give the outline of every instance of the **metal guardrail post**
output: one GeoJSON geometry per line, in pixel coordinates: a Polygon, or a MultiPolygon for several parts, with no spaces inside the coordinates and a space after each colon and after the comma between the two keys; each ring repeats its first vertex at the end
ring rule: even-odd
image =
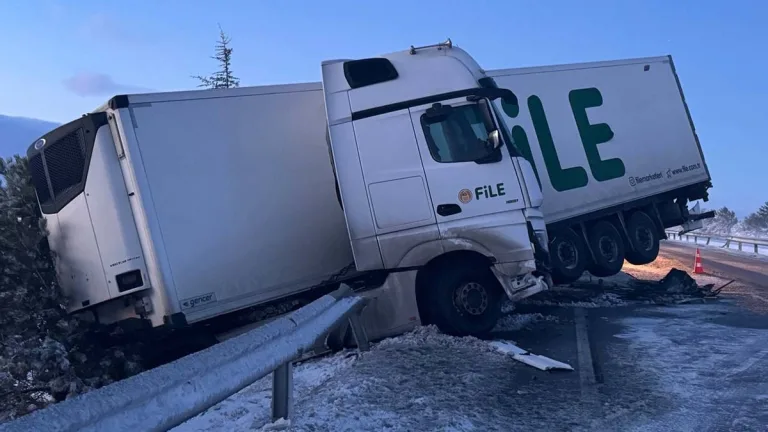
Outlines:
{"type": "Polygon", "coordinates": [[[272,421],[274,422],[280,419],[287,419],[291,418],[293,409],[293,362],[288,362],[283,364],[273,371],[273,377],[272,402],[271,406],[272,410],[272,421]]]}
{"type": "Polygon", "coordinates": [[[356,313],[349,317],[349,323],[356,343],[360,351],[368,351],[370,348],[370,342],[361,321],[360,317],[360,313],[356,313]]]}
{"type": "Polygon", "coordinates": [[[707,245],[709,245],[711,240],[711,237],[707,237],[706,244],[707,245]]]}
{"type": "Polygon", "coordinates": [[[754,245],[754,253],[757,254],[759,253],[759,246],[756,242],[754,245]]]}
{"type": "Polygon", "coordinates": [[[742,251],[742,242],[740,241],[738,241],[738,250],[741,251],[742,251]]]}

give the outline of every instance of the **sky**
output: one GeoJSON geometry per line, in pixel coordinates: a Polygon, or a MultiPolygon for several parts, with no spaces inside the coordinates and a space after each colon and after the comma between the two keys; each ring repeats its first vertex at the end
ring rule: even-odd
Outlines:
{"type": "Polygon", "coordinates": [[[508,68],[672,54],[713,179],[709,207],[727,205],[743,217],[768,199],[768,155],[763,128],[768,119],[768,54],[768,2],[756,0],[709,1],[630,0],[614,1],[484,1],[421,0],[376,2],[354,1],[242,1],[156,0],[108,1],[0,0],[0,114],[66,122],[101,105],[114,94],[191,89],[198,83],[189,76],[209,74],[217,68],[212,56],[219,23],[232,39],[233,69],[243,85],[262,85],[320,80],[320,61],[337,58],[359,58],[442,41],[449,37],[473,56],[486,69],[508,68]]]}

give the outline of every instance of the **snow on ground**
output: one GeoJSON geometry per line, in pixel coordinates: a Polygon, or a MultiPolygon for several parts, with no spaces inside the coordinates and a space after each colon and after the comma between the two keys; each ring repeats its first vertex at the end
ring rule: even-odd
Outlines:
{"type": "MultiPolygon", "coordinates": [[[[538,419],[550,418],[549,407],[525,406],[530,390],[522,391],[513,381],[524,366],[509,356],[494,350],[488,342],[470,337],[459,338],[442,334],[433,326],[419,327],[411,332],[373,344],[371,351],[360,354],[343,353],[307,362],[294,368],[294,415],[288,427],[289,431],[449,431],[530,430],[525,420],[517,419],[521,412],[533,413],[538,419]]],[[[173,431],[235,431],[279,429],[287,425],[270,425],[270,380],[268,376],[213,408],[178,427],[173,431]]],[[[558,415],[581,416],[569,403],[556,408],[558,415]]],[[[538,383],[541,390],[551,391],[551,386],[538,383]]]]}
{"type": "Polygon", "coordinates": [[[573,408],[558,406],[530,406],[526,403],[527,397],[514,382],[519,371],[526,367],[508,356],[497,352],[486,342],[471,337],[457,338],[441,334],[433,327],[421,327],[402,336],[389,339],[375,345],[369,353],[365,353],[349,372],[338,376],[331,385],[320,388],[297,406],[297,414],[292,431],[491,431],[531,430],[530,425],[518,415],[523,411],[537,418],[548,416],[555,419],[566,413],[573,415],[573,408]]]}
{"type": "MultiPolygon", "coordinates": [[[[196,431],[229,431],[258,429],[269,422],[271,414],[271,402],[272,376],[271,374],[215,406],[172,430],[177,432],[196,431]]],[[[300,400],[308,396],[318,387],[350,367],[357,359],[357,353],[348,351],[294,365],[294,400],[300,400]]]]}

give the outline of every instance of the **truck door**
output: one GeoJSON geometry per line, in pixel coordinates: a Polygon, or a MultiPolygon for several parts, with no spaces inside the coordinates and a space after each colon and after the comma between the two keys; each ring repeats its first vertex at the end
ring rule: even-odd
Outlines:
{"type": "MultiPolygon", "coordinates": [[[[489,139],[490,133],[498,128],[486,98],[473,103],[462,97],[440,103],[411,108],[410,113],[441,239],[466,238],[469,231],[477,232],[515,223],[510,218],[510,211],[521,209],[525,206],[521,189],[509,152],[502,148],[493,149],[489,139]]],[[[513,212],[519,215],[524,225],[523,212],[513,212]]]]}
{"type": "MultiPolygon", "coordinates": [[[[439,235],[425,177],[409,111],[403,108],[397,111],[354,121],[354,132],[358,143],[357,150],[363,172],[376,234],[383,261],[386,267],[395,267],[414,244],[428,244],[433,241],[439,249],[439,235]]],[[[443,250],[435,250],[434,255],[441,254],[443,250]]]]}

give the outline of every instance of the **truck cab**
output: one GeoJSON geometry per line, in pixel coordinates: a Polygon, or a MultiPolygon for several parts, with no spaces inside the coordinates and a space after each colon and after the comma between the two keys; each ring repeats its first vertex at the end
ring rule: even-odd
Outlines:
{"type": "Polygon", "coordinates": [[[513,91],[497,88],[470,55],[449,42],[402,51],[367,59],[325,61],[322,66],[322,80],[329,131],[329,145],[357,271],[416,272],[416,296],[422,323],[432,323],[451,334],[477,334],[491,330],[499,316],[503,294],[515,301],[547,289],[547,275],[541,261],[537,267],[536,256],[545,256],[547,243],[541,215],[535,212],[542,194],[536,182],[528,162],[519,154],[492,102],[500,99],[507,105],[518,104],[513,91]]]}

